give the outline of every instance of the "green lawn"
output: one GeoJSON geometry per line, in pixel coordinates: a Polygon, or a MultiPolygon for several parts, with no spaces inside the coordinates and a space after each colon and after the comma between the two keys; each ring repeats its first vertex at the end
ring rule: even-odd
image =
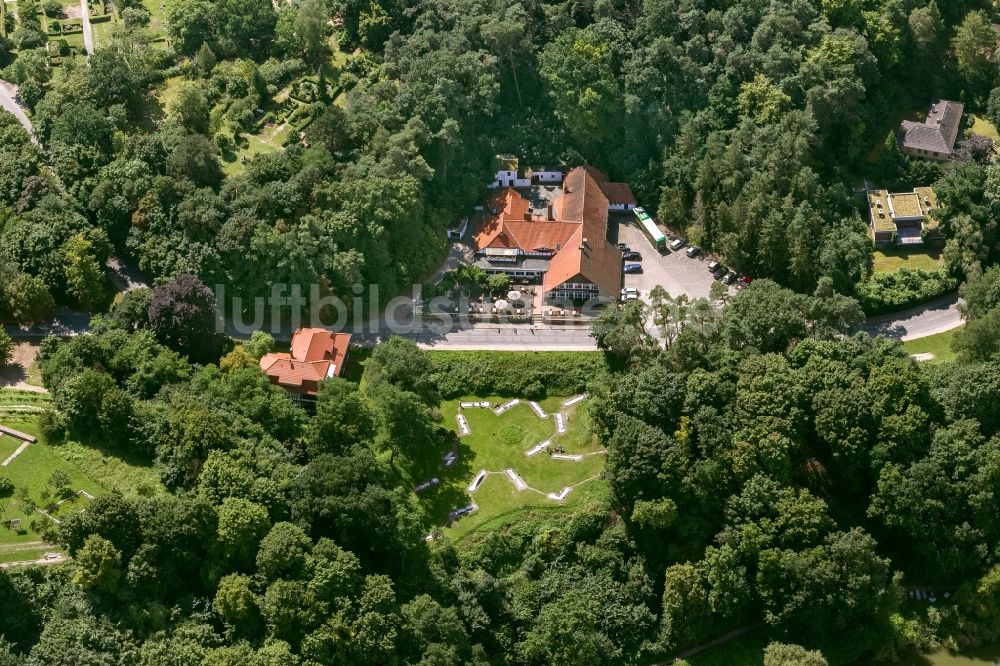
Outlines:
{"type": "MultiPolygon", "coordinates": [[[[51,446],[40,436],[35,415],[9,413],[1,418],[4,425],[38,437],[38,441],[30,445],[6,467],[0,469],[0,474],[6,475],[14,482],[15,490],[24,488],[40,508],[53,501],[47,490],[48,480],[54,470],[61,469],[68,473],[73,491],[83,490],[95,496],[114,490],[127,494],[150,494],[164,491],[150,462],[138,456],[128,457],[71,442],[51,446]]],[[[44,553],[59,550],[42,542],[42,537],[31,529],[30,521],[42,515],[26,516],[19,508],[14,496],[0,498],[0,520],[21,519],[21,530],[15,533],[5,526],[0,526],[0,562],[36,559],[44,553]]],[[[75,510],[84,508],[90,501],[84,497],[76,497],[54,511],[59,519],[75,510]]],[[[0,462],[6,459],[22,442],[11,437],[0,437],[0,462]]],[[[20,392],[1,390],[0,399],[8,402],[19,399],[20,392]]]]}
{"type": "Polygon", "coordinates": [[[48,404],[52,401],[48,393],[39,393],[14,389],[2,389],[0,392],[0,407],[7,405],[43,406],[48,404]]]}
{"type": "Polygon", "coordinates": [[[118,21],[117,14],[111,14],[111,20],[97,23],[92,23],[92,28],[94,47],[97,48],[109,42],[111,38],[112,32],[118,21]]]}
{"type": "Polygon", "coordinates": [[[916,269],[935,270],[942,267],[943,262],[940,248],[924,248],[912,250],[893,248],[884,248],[875,250],[873,260],[873,272],[892,272],[904,267],[916,269]]]}
{"type": "MultiPolygon", "coordinates": [[[[605,490],[605,483],[597,478],[604,466],[602,447],[590,432],[587,401],[561,411],[567,414],[567,432],[557,436],[553,413],[561,409],[562,397],[551,397],[540,402],[549,417],[541,420],[525,401],[498,416],[490,409],[464,409],[472,433],[459,438],[459,462],[448,471],[439,467],[442,450],[422,462],[422,468],[409,470],[417,481],[439,476],[441,484],[421,493],[420,498],[435,524],[447,525],[449,511],[474,501],[480,507],[476,513],[459,519],[443,531],[452,538],[461,538],[485,523],[527,508],[554,509],[573,507],[602,496],[605,490]],[[531,457],[524,455],[527,450],[547,439],[560,444],[567,454],[585,454],[582,461],[555,460],[543,451],[531,457]],[[517,471],[530,488],[518,492],[503,472],[507,467],[517,471]],[[470,498],[468,486],[481,469],[490,472],[470,498]],[[558,493],[567,485],[574,488],[562,503],[549,499],[547,493],[558,493]]],[[[446,427],[458,431],[456,420],[459,404],[458,400],[442,403],[441,410],[446,427]]],[[[502,404],[507,398],[486,397],[494,405],[502,404]]]]}
{"type": "Polygon", "coordinates": [[[168,10],[175,4],[176,0],[142,0],[145,7],[151,12],[151,18],[149,28],[150,32],[156,37],[165,37],[167,24],[166,17],[168,10]]]}
{"type": "Polygon", "coordinates": [[[930,336],[909,341],[903,343],[904,347],[909,354],[916,354],[931,353],[935,355],[935,358],[929,361],[936,363],[954,361],[955,355],[951,348],[953,336],[962,328],[960,327],[945,332],[930,336]]]}
{"type": "Polygon", "coordinates": [[[969,128],[974,133],[991,139],[995,142],[1000,143],[1000,134],[992,123],[982,115],[973,114],[969,114],[968,118],[970,123],[969,128]]]}
{"type": "Polygon", "coordinates": [[[174,76],[164,80],[157,91],[157,97],[161,106],[165,112],[171,102],[178,92],[180,84],[185,80],[180,76],[174,76]]]}
{"type": "Polygon", "coordinates": [[[246,147],[223,161],[223,169],[227,175],[234,176],[245,172],[245,166],[241,160],[245,156],[248,160],[257,155],[276,152],[283,149],[283,143],[292,130],[288,124],[281,124],[266,128],[258,135],[245,136],[247,143],[246,147]]]}
{"type": "Polygon", "coordinates": [[[4,423],[9,419],[21,419],[32,412],[42,411],[51,401],[49,394],[31,392],[12,389],[2,389],[0,393],[0,423],[4,423]]]}

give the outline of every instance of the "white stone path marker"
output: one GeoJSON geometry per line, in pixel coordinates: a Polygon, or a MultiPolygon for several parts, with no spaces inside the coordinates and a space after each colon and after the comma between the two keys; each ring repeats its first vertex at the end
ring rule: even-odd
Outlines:
{"type": "Polygon", "coordinates": [[[19,455],[30,445],[30,442],[25,442],[18,447],[0,466],[5,467],[7,466],[19,455]]]}
{"type": "Polygon", "coordinates": [[[499,415],[503,413],[516,405],[520,404],[520,399],[513,399],[505,403],[494,409],[495,414],[499,415]]]}
{"type": "Polygon", "coordinates": [[[583,456],[579,454],[560,454],[556,453],[551,456],[553,459],[573,461],[581,461],[583,458],[583,456]]]}
{"type": "Polygon", "coordinates": [[[515,486],[518,491],[522,491],[528,488],[527,483],[511,468],[505,469],[505,474],[509,479],[515,486]]]}
{"type": "Polygon", "coordinates": [[[551,440],[545,440],[528,450],[525,455],[529,457],[533,456],[547,448],[551,444],[551,440]]]}
{"type": "Polygon", "coordinates": [[[565,415],[561,413],[557,413],[555,416],[557,431],[560,435],[566,432],[566,419],[565,415]]]}
{"type": "Polygon", "coordinates": [[[562,502],[572,489],[571,487],[564,487],[560,493],[548,493],[547,496],[550,499],[557,501],[562,502]]]}
{"type": "Polygon", "coordinates": [[[470,493],[476,491],[482,482],[488,474],[487,470],[480,470],[474,479],[467,488],[470,493]]]}

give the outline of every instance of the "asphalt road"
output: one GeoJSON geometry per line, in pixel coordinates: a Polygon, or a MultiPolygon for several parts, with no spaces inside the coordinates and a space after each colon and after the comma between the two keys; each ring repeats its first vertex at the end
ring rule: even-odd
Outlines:
{"type": "Polygon", "coordinates": [[[947,331],[961,326],[963,322],[958,308],[959,302],[958,296],[954,294],[905,311],[866,320],[861,329],[873,335],[880,335],[904,341],[926,337],[947,331]]]}
{"type": "MultiPolygon", "coordinates": [[[[441,333],[422,330],[397,333],[414,340],[425,349],[456,350],[584,351],[597,349],[587,327],[562,327],[503,323],[470,325],[441,333]]],[[[957,294],[903,312],[867,320],[861,329],[869,333],[906,341],[929,336],[961,326],[963,322],[959,311],[957,294]]],[[[694,296],[706,294],[713,280],[701,261],[688,259],[682,252],[660,258],[655,255],[648,257],[644,251],[644,265],[651,260],[663,265],[672,260],[677,265],[668,271],[676,275],[673,285],[663,285],[672,293],[687,293],[694,296]]],[[[5,330],[15,339],[41,338],[50,335],[70,336],[86,332],[89,326],[90,314],[59,308],[50,320],[42,324],[24,328],[8,325],[5,330]]],[[[372,345],[396,332],[381,323],[356,334],[357,343],[372,345]]],[[[143,278],[134,276],[124,267],[113,267],[130,286],[143,283],[143,278]]],[[[652,285],[642,285],[644,297],[652,285]]],[[[290,337],[287,333],[275,336],[286,340],[290,337]]],[[[633,247],[640,248],[649,246],[635,242],[633,247]]]]}
{"type": "MultiPolygon", "coordinates": [[[[406,336],[416,341],[421,348],[439,350],[554,351],[596,351],[596,345],[587,328],[545,328],[533,326],[504,324],[506,325],[483,325],[468,329],[457,330],[441,335],[422,333],[407,334],[406,336]]],[[[358,340],[364,344],[375,344],[387,335],[360,335],[358,340]]]]}
{"type": "MultiPolygon", "coordinates": [[[[597,348],[586,327],[563,328],[505,324],[483,325],[438,334],[429,332],[401,333],[427,349],[458,350],[579,351],[591,351],[597,348]]],[[[862,327],[866,332],[905,341],[925,337],[956,328],[963,324],[957,305],[957,297],[953,296],[903,313],[869,320],[862,327]]],[[[48,323],[25,328],[6,326],[7,332],[16,339],[37,338],[52,334],[59,335],[74,335],[87,331],[90,315],[61,309],[48,323]]],[[[357,342],[372,345],[392,334],[388,329],[377,332],[357,334],[357,342]]]]}
{"type": "Polygon", "coordinates": [[[37,144],[37,139],[35,139],[34,128],[21,107],[17,103],[15,99],[17,88],[13,84],[0,80],[0,107],[15,117],[21,125],[25,127],[31,136],[33,142],[37,144]]]}

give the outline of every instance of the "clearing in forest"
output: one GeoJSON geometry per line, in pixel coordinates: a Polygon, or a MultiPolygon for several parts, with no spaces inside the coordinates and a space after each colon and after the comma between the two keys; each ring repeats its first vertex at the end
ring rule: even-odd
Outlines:
{"type": "Polygon", "coordinates": [[[599,477],[604,465],[604,448],[591,433],[588,402],[582,399],[566,407],[569,396],[552,397],[532,403],[526,399],[499,398],[495,397],[476,397],[444,402],[440,407],[444,425],[458,434],[457,457],[451,467],[441,468],[444,451],[423,462],[421,473],[429,479],[438,478],[439,482],[421,489],[418,495],[436,524],[446,526],[445,532],[453,538],[462,536],[489,521],[525,508],[558,509],[576,506],[603,495],[605,484],[599,477]],[[452,521],[449,513],[474,504],[477,509],[452,521]],[[557,420],[561,416],[565,423],[565,433],[558,433],[557,420]],[[489,407],[460,405],[489,401],[489,407]],[[463,435],[462,422],[468,426],[468,433],[463,435]]]}

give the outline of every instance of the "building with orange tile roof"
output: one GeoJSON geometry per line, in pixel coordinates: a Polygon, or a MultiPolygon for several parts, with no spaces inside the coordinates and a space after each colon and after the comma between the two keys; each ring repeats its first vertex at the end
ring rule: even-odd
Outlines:
{"type": "Polygon", "coordinates": [[[475,237],[476,262],[488,272],[504,272],[512,277],[540,281],[548,299],[565,298],[584,300],[596,297],[615,298],[620,293],[622,260],[621,253],[607,239],[609,199],[605,192],[608,177],[592,167],[584,166],[571,170],[564,178],[560,192],[544,210],[532,210],[530,202],[513,189],[505,189],[492,202],[493,215],[482,223],[475,237]]]}
{"type": "Polygon", "coordinates": [[[268,376],[271,382],[284,388],[294,396],[316,396],[319,381],[341,375],[347,358],[351,335],[346,333],[335,333],[319,328],[301,328],[293,335],[290,353],[267,353],[259,360],[260,367],[268,376]]]}

